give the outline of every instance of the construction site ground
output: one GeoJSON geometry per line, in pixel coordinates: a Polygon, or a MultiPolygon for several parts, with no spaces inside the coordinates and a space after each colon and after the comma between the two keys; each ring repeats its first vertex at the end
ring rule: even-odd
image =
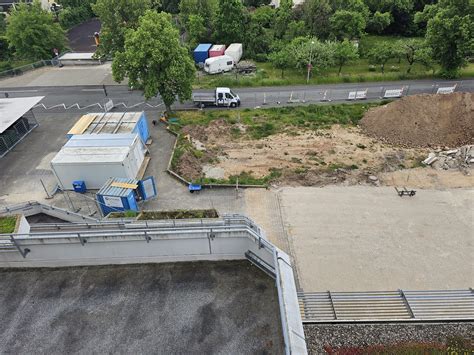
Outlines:
{"type": "Polygon", "coordinates": [[[344,116],[361,114],[358,108],[341,112],[342,119],[330,116],[332,112],[302,111],[301,118],[281,117],[281,121],[289,122],[283,127],[272,111],[258,110],[253,117],[246,116],[241,120],[240,116],[223,111],[210,115],[184,114],[185,126],[180,130],[185,138],[179,145],[183,147],[184,153],[180,155],[175,167],[178,173],[190,180],[214,179],[218,181],[235,181],[235,176],[239,176],[243,185],[249,176],[264,183],[268,181],[277,186],[322,186],[335,184],[352,185],[364,184],[396,186],[412,185],[418,188],[453,188],[474,186],[472,171],[468,166],[458,166],[451,161],[449,171],[427,167],[421,163],[432,152],[458,148],[462,145],[474,143],[474,94],[458,93],[444,96],[426,95],[411,96],[379,107],[371,108],[360,122],[362,127],[352,124],[322,124],[329,114],[332,121],[348,121],[344,116]],[[267,117],[267,123],[261,124],[262,117],[267,117]]]}
{"type": "MultiPolygon", "coordinates": [[[[185,186],[165,172],[176,138],[161,125],[154,126],[149,122],[153,144],[149,145],[151,160],[145,175],[153,175],[157,181],[158,198],[145,203],[141,208],[162,210],[215,208],[220,213],[240,213],[248,215],[264,228],[270,240],[292,255],[297,268],[299,286],[306,291],[416,288],[427,289],[471,286],[474,280],[474,273],[470,256],[473,252],[473,177],[460,170],[438,170],[428,167],[420,167],[420,159],[425,159],[431,148],[400,148],[367,136],[356,126],[339,125],[313,130],[299,129],[269,136],[258,141],[244,138],[244,134],[236,135],[236,129],[245,130],[242,126],[223,125],[201,128],[193,138],[193,132],[188,132],[196,145],[217,141],[222,147],[207,150],[214,155],[207,169],[213,173],[244,170],[265,175],[270,168],[282,169],[282,175],[267,189],[212,188],[191,195],[185,186]],[[415,197],[401,199],[395,192],[393,186],[419,189],[415,197]]],[[[94,201],[95,191],[85,194],[59,193],[47,200],[40,178],[49,192],[54,188],[55,180],[48,163],[66,141],[66,133],[79,117],[80,113],[52,113],[42,112],[36,114],[40,125],[0,161],[0,206],[35,200],[99,217],[94,201]]],[[[157,111],[148,111],[149,120],[159,117],[157,111]]]]}

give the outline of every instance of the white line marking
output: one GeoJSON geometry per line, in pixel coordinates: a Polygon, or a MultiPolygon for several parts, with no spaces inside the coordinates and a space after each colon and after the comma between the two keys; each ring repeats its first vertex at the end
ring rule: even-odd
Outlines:
{"type": "Polygon", "coordinates": [[[6,90],[0,90],[0,92],[7,93],[20,93],[33,92],[37,92],[40,90],[18,90],[14,91],[6,90]]]}
{"type": "Polygon", "coordinates": [[[89,92],[102,91],[104,90],[102,89],[83,89],[81,91],[87,92],[91,91],[89,92]]]}

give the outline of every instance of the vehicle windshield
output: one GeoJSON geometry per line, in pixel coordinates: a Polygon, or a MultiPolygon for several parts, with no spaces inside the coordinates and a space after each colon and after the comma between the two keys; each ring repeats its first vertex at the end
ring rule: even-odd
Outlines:
{"type": "Polygon", "coordinates": [[[237,97],[237,93],[236,95],[231,89],[230,92],[232,96],[237,97]]]}

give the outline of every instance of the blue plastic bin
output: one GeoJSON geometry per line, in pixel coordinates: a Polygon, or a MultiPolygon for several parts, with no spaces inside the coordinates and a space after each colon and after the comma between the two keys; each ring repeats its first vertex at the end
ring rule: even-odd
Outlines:
{"type": "Polygon", "coordinates": [[[75,181],[73,181],[73,188],[75,192],[82,193],[86,193],[87,189],[86,186],[85,181],[79,180],[75,181]]]}

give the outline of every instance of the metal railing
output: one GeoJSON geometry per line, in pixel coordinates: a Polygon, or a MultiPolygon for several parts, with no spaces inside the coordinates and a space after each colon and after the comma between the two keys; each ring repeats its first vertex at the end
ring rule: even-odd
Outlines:
{"type": "Polygon", "coordinates": [[[43,60],[22,66],[13,68],[5,71],[0,72],[0,78],[13,77],[21,75],[25,73],[26,72],[47,66],[56,66],[60,63],[57,59],[53,59],[51,60],[43,60]]]}
{"type": "Polygon", "coordinates": [[[341,322],[348,322],[365,321],[369,322],[398,321],[451,321],[474,320],[474,292],[472,288],[464,290],[446,290],[412,291],[401,290],[393,291],[357,292],[334,292],[298,293],[300,310],[303,322],[310,323],[341,322]]]}

